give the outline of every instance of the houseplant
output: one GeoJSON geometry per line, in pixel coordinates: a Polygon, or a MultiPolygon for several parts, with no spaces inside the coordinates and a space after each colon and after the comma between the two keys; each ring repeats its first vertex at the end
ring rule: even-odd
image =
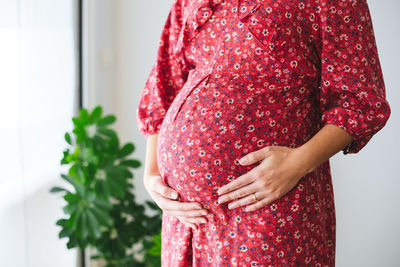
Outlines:
{"type": "Polygon", "coordinates": [[[107,267],[136,266],[160,266],[160,241],[161,211],[153,202],[147,201],[143,204],[137,203],[133,191],[134,187],[132,183],[133,177],[131,170],[140,167],[141,163],[135,159],[127,158],[136,149],[132,143],[121,145],[116,132],[110,126],[117,120],[114,115],[102,116],[102,106],[97,106],[90,113],[87,109],[81,108],[78,117],[72,118],[74,128],[71,133],[67,132],[64,137],[67,145],[60,163],[68,166],[68,172],[60,175],[67,183],[65,188],[56,186],[52,187],[50,193],[62,193],[66,203],[62,210],[67,216],[58,220],[56,224],[60,226],[59,238],[68,238],[67,249],[77,247],[82,250],[88,247],[95,248],[96,254],[91,257],[104,260],[107,267]],[[146,206],[156,214],[151,216],[146,213],[146,206]]]}

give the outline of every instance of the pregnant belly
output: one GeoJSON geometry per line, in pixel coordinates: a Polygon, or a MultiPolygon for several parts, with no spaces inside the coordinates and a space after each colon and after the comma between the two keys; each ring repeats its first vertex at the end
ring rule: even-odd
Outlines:
{"type": "Polygon", "coordinates": [[[242,174],[247,170],[252,168],[248,166],[246,167],[238,165],[238,160],[241,156],[236,149],[233,149],[234,141],[218,139],[215,135],[215,130],[199,125],[195,122],[188,120],[186,125],[179,123],[170,126],[159,133],[158,154],[158,166],[161,174],[166,184],[174,189],[179,193],[181,201],[195,201],[208,206],[215,205],[218,198],[216,191],[223,185],[228,183],[242,174]]]}
{"type": "Polygon", "coordinates": [[[258,162],[244,167],[238,163],[239,159],[249,153],[276,142],[278,137],[278,132],[283,126],[276,122],[270,125],[270,121],[276,121],[280,111],[274,111],[275,117],[265,109],[260,117],[259,109],[263,108],[260,103],[266,103],[262,98],[249,100],[245,97],[221,96],[216,97],[204,88],[190,95],[181,107],[177,115],[170,110],[178,110],[178,103],[173,103],[165,117],[159,133],[157,151],[158,166],[161,174],[166,184],[174,189],[179,193],[181,201],[196,201],[208,206],[215,206],[218,198],[217,191],[220,187],[239,177],[258,165],[258,162]],[[201,97],[200,91],[203,95],[209,93],[208,97],[201,97]]]}

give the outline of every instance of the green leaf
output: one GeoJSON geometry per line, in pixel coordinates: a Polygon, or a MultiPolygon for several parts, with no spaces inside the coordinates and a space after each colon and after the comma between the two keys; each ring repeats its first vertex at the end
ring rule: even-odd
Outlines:
{"type": "Polygon", "coordinates": [[[92,207],[92,209],[91,210],[96,217],[98,221],[99,221],[101,225],[106,226],[110,226],[113,224],[113,220],[111,216],[106,212],[97,207],[92,207]]]}
{"type": "Polygon", "coordinates": [[[70,239],[68,243],[67,244],[67,248],[70,249],[75,248],[77,245],[76,239],[70,239]]]}
{"type": "Polygon", "coordinates": [[[68,228],[70,228],[72,230],[76,231],[82,214],[83,213],[77,210],[76,212],[71,214],[70,219],[68,221],[68,228]]]}
{"type": "Polygon", "coordinates": [[[86,196],[85,198],[87,201],[88,202],[92,204],[93,202],[96,198],[96,196],[94,192],[90,190],[91,191],[87,190],[85,196],[86,196]]]}
{"type": "Polygon", "coordinates": [[[80,147],[78,146],[77,146],[74,151],[73,154],[67,155],[66,158],[67,162],[74,162],[78,160],[79,158],[80,151],[80,147]]]}
{"type": "Polygon", "coordinates": [[[109,210],[114,206],[109,202],[105,201],[98,198],[94,200],[93,203],[100,208],[105,210],[109,210]]]}
{"type": "MultiPolygon", "coordinates": [[[[131,172],[127,169],[123,169],[123,174],[125,178],[132,178],[133,176],[132,172],[131,172]]],[[[134,188],[133,187],[132,183],[129,187],[130,187],[134,188]]]]}
{"type": "Polygon", "coordinates": [[[160,253],[161,249],[159,247],[153,246],[155,247],[151,247],[149,251],[150,255],[157,256],[161,255],[161,251],[160,253]]]}
{"type": "Polygon", "coordinates": [[[82,123],[80,119],[76,117],[73,117],[72,120],[76,128],[77,127],[83,126],[82,125],[82,123]]]}
{"type": "Polygon", "coordinates": [[[120,158],[122,158],[131,154],[134,150],[134,145],[132,143],[129,143],[125,144],[119,152],[117,157],[120,158]]]}
{"type": "MultiPolygon", "coordinates": [[[[79,164],[75,164],[69,169],[68,176],[69,176],[75,179],[73,180],[83,184],[85,179],[83,168],[79,164]]],[[[75,184],[74,185],[75,187],[75,184]]]]}
{"type": "Polygon", "coordinates": [[[90,117],[87,109],[83,108],[81,108],[80,111],[80,119],[83,124],[86,125],[90,123],[90,117]]]}
{"type": "Polygon", "coordinates": [[[161,245],[161,235],[159,234],[155,235],[153,237],[154,242],[157,244],[161,245]]]}
{"type": "Polygon", "coordinates": [[[128,166],[133,168],[137,168],[141,166],[141,162],[137,160],[131,159],[127,159],[129,160],[124,160],[120,162],[121,165],[128,166]]]}
{"type": "Polygon", "coordinates": [[[160,256],[161,254],[161,234],[158,234],[153,236],[153,242],[154,242],[152,247],[150,248],[149,253],[151,255],[156,256],[160,256]]]}
{"type": "Polygon", "coordinates": [[[96,137],[95,135],[93,139],[94,149],[97,151],[104,151],[106,149],[107,145],[107,141],[106,141],[99,136],[97,134],[96,137]]]}
{"type": "MultiPolygon", "coordinates": [[[[78,195],[83,196],[85,191],[85,189],[83,185],[77,182],[72,178],[64,174],[61,174],[61,177],[72,185],[76,191],[78,195]]],[[[71,166],[70,171],[72,168],[71,166]]],[[[68,194],[67,192],[67,194],[66,197],[68,194]]],[[[67,198],[66,200],[68,201],[67,198]]]]}
{"type": "Polygon", "coordinates": [[[124,176],[124,173],[122,169],[116,166],[107,166],[106,169],[106,178],[105,182],[112,195],[118,198],[123,198],[128,184],[124,176]]]}
{"type": "Polygon", "coordinates": [[[109,138],[110,139],[118,139],[116,132],[114,130],[105,128],[101,128],[97,131],[100,133],[104,136],[109,138]]]}
{"type": "Polygon", "coordinates": [[[117,177],[108,177],[107,180],[107,184],[111,192],[115,197],[120,198],[124,197],[125,192],[126,184],[117,177]]]}
{"type": "Polygon", "coordinates": [[[96,154],[93,150],[92,148],[84,148],[81,153],[81,157],[84,162],[91,163],[97,165],[98,163],[98,158],[96,154]]]}
{"type": "Polygon", "coordinates": [[[82,212],[81,217],[79,228],[81,232],[81,235],[82,239],[86,239],[87,238],[89,234],[89,230],[90,226],[88,222],[87,212],[82,212]]]}
{"type": "Polygon", "coordinates": [[[63,151],[63,157],[61,161],[60,162],[61,165],[70,163],[67,158],[69,155],[70,150],[69,149],[65,149],[67,150],[63,151]]]}
{"type": "Polygon", "coordinates": [[[63,208],[64,213],[68,214],[72,214],[76,212],[77,212],[78,208],[78,205],[74,203],[72,203],[68,205],[63,208]]]}
{"type": "Polygon", "coordinates": [[[59,219],[56,223],[56,225],[58,225],[62,227],[67,227],[67,224],[68,220],[63,218],[64,219],[59,219]]]}
{"type": "Polygon", "coordinates": [[[86,213],[87,215],[87,225],[93,237],[98,238],[100,238],[101,234],[100,227],[99,223],[97,219],[94,215],[89,209],[86,213]]]}
{"type": "Polygon", "coordinates": [[[70,229],[65,228],[63,229],[59,232],[59,235],[58,235],[60,239],[64,238],[65,237],[70,237],[72,235],[72,231],[68,230],[70,229]]]}
{"type": "Polygon", "coordinates": [[[96,106],[93,110],[91,114],[91,120],[92,122],[96,122],[101,118],[102,112],[102,108],[99,104],[98,106],[96,106]]]}
{"type": "Polygon", "coordinates": [[[72,185],[74,186],[75,185],[75,181],[70,177],[64,174],[61,174],[61,177],[66,181],[72,185]]]}
{"type": "Polygon", "coordinates": [[[86,145],[87,139],[87,134],[86,130],[85,125],[80,125],[82,126],[78,126],[73,130],[73,134],[74,132],[76,136],[76,142],[77,144],[81,144],[86,145]]]}
{"type": "Polygon", "coordinates": [[[49,190],[51,193],[64,192],[69,192],[69,191],[63,188],[59,187],[55,187],[57,186],[53,187],[49,190]]]}
{"type": "Polygon", "coordinates": [[[65,133],[64,138],[66,142],[70,145],[72,145],[72,140],[70,135],[67,131],[67,133],[65,133]]]}
{"type": "Polygon", "coordinates": [[[100,120],[98,121],[98,125],[103,127],[111,124],[115,122],[116,121],[116,117],[113,115],[108,115],[106,116],[100,120]]]}
{"type": "Polygon", "coordinates": [[[64,199],[70,204],[75,204],[79,203],[80,199],[78,195],[76,194],[70,193],[68,193],[64,195],[64,199]]]}

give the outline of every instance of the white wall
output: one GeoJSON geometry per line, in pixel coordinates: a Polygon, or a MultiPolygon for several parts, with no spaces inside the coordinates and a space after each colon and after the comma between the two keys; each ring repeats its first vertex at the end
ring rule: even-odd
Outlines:
{"type": "MultiPolygon", "coordinates": [[[[166,19],[172,0],[158,0],[139,1],[123,0],[115,1],[109,0],[90,0],[85,2],[85,12],[86,16],[85,23],[84,79],[85,89],[84,106],[91,108],[99,104],[104,107],[104,113],[112,113],[117,115],[117,121],[115,125],[122,143],[133,142],[137,148],[134,156],[142,160],[145,149],[145,141],[136,129],[135,110],[142,86],[143,87],[155,59],[155,55],[162,27],[166,19]]],[[[142,202],[149,198],[141,181],[143,168],[136,173],[135,183],[138,201],[142,202]]]]}
{"type": "Polygon", "coordinates": [[[117,30],[116,28],[115,5],[117,1],[107,0],[88,0],[83,2],[83,11],[84,15],[83,22],[83,58],[84,85],[83,106],[92,108],[97,104],[101,104],[107,114],[115,110],[115,98],[117,73],[116,67],[116,34],[117,30]]]}
{"type": "MultiPolygon", "coordinates": [[[[400,130],[399,94],[400,78],[398,74],[400,55],[397,47],[400,40],[398,33],[400,18],[397,13],[400,8],[400,3],[396,0],[369,0],[370,9],[372,14],[387,90],[387,96],[392,109],[392,114],[385,128],[378,133],[362,151],[354,155],[337,154],[331,158],[332,173],[334,185],[337,214],[337,266],[343,267],[352,266],[400,266],[400,260],[397,255],[400,250],[400,211],[399,206],[400,196],[397,192],[400,185],[400,168],[398,152],[400,148],[400,142],[394,134],[400,130]]],[[[114,82],[111,86],[109,76],[104,81],[109,87],[99,89],[96,99],[97,103],[105,103],[118,118],[117,128],[123,141],[133,141],[137,148],[135,155],[144,162],[145,140],[136,128],[135,111],[139,96],[155,59],[156,50],[162,27],[165,20],[172,1],[160,0],[135,1],[127,0],[115,1],[112,9],[114,21],[109,14],[103,18],[101,26],[108,23],[113,26],[115,61],[114,69],[115,73],[114,82]]],[[[141,183],[143,169],[135,173],[138,200],[149,199],[141,183]]],[[[102,4],[109,8],[110,1],[102,0],[96,3],[100,9],[102,4]]],[[[99,74],[95,79],[101,84],[104,80],[99,74]]],[[[97,43],[101,45],[100,38],[97,43]]]]}
{"type": "MultiPolygon", "coordinates": [[[[116,2],[116,46],[117,56],[116,75],[115,110],[118,115],[118,122],[117,126],[122,138],[126,140],[132,140],[137,147],[137,152],[135,155],[140,158],[144,165],[145,138],[137,132],[136,123],[135,112],[141,89],[143,88],[148,75],[156,57],[156,52],[162,27],[167,17],[172,1],[160,0],[132,1],[126,0],[116,2]]],[[[143,168],[137,174],[135,183],[139,200],[149,199],[141,181],[143,168]]]]}
{"type": "Polygon", "coordinates": [[[400,129],[400,80],[398,63],[400,59],[400,53],[398,47],[400,39],[398,32],[400,25],[400,18],[397,11],[400,7],[400,2],[396,0],[368,0],[374,25],[378,48],[385,80],[387,98],[392,109],[392,113],[385,127],[371,139],[370,143],[356,155],[335,155],[332,161],[332,172],[336,197],[337,223],[337,266],[400,266],[400,259],[399,255],[400,247],[400,195],[398,189],[400,185],[400,158],[399,153],[400,141],[396,136],[400,129]]]}

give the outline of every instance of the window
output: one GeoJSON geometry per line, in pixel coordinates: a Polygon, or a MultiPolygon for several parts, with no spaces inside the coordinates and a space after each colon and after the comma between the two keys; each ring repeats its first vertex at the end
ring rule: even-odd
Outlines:
{"type": "Polygon", "coordinates": [[[1,150],[0,157],[1,174],[0,181],[0,256],[3,266],[53,266],[57,259],[57,266],[72,266],[76,260],[74,251],[67,251],[64,241],[58,239],[59,227],[55,225],[56,220],[62,216],[62,199],[48,192],[51,185],[60,180],[59,175],[62,170],[59,164],[64,146],[63,134],[72,127],[71,119],[73,115],[76,83],[75,78],[75,61],[74,1],[66,0],[53,1],[47,0],[0,1],[0,146],[1,150]]]}

